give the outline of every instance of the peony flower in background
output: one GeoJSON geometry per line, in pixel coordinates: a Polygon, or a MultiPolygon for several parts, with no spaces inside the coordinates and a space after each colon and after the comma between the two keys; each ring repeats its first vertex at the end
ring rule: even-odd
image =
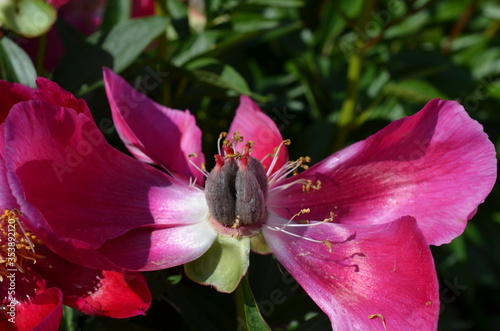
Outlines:
{"type": "Polygon", "coordinates": [[[306,168],[307,157],[288,163],[286,144],[275,124],[247,97],[243,96],[228,134],[222,135],[214,169],[208,174],[203,168],[204,158],[201,152],[201,132],[190,113],[160,106],[134,90],[121,78],[105,69],[105,84],[118,133],[137,161],[109,146],[90,116],[69,107],[63,108],[35,101],[24,102],[13,108],[5,123],[6,157],[10,183],[22,211],[28,216],[26,223],[53,251],[74,262],[97,268],[119,270],[156,270],[184,264],[187,275],[195,281],[211,285],[224,292],[233,291],[247,270],[250,249],[260,253],[273,253],[331,320],[333,329],[436,329],[439,309],[438,285],[429,244],[441,245],[460,235],[480,204],[491,190],[496,177],[495,150],[480,125],[469,117],[458,103],[434,99],[415,115],[396,121],[372,136],[334,154],[305,171],[297,173],[298,168],[306,168]],[[152,163],[165,169],[167,174],[145,163],[152,163]],[[463,190],[470,183],[476,183],[470,190],[463,190]]]}
{"type": "MultiPolygon", "coordinates": [[[[0,237],[0,291],[2,299],[1,305],[0,326],[1,330],[58,330],[61,320],[63,303],[92,316],[105,316],[117,318],[124,318],[144,314],[151,302],[151,295],[143,276],[136,272],[124,272],[106,271],[89,268],[69,262],[55,253],[43,243],[29,225],[30,221],[26,217],[10,190],[5,163],[4,121],[10,110],[20,105],[25,101],[50,104],[58,107],[62,105],[75,109],[82,114],[90,115],[84,103],[61,90],[50,81],[41,78],[37,81],[38,91],[21,85],[0,81],[0,98],[2,102],[0,108],[1,131],[0,144],[0,206],[2,213],[0,217],[1,232],[0,237]]],[[[72,219],[67,219],[68,224],[72,219]]]]}

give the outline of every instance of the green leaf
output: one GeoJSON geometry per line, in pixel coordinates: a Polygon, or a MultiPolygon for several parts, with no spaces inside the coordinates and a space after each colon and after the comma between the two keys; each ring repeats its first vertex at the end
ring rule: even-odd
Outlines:
{"type": "Polygon", "coordinates": [[[85,42],[69,50],[61,60],[54,73],[54,79],[64,88],[74,93],[82,94],[89,91],[99,85],[102,80],[102,67],[106,66],[111,68],[118,73],[128,67],[160,33],[164,31],[168,22],[167,18],[159,16],[145,18],[128,20],[113,27],[109,34],[102,36],[98,33],[87,38],[85,42]],[[98,43],[100,39],[103,43],[98,43]]]}
{"type": "Polygon", "coordinates": [[[423,80],[417,80],[410,79],[395,83],[389,83],[383,91],[388,95],[394,95],[403,99],[418,103],[422,102],[423,103],[428,102],[429,100],[434,98],[449,99],[446,95],[437,89],[437,88],[423,80]]]}
{"type": "Polygon", "coordinates": [[[187,11],[186,4],[181,2],[178,0],[170,0],[166,1],[165,0],[168,13],[172,20],[172,24],[177,33],[182,40],[186,40],[189,36],[190,33],[189,28],[189,24],[187,11]]]}
{"type": "Polygon", "coordinates": [[[205,70],[196,70],[193,72],[196,78],[200,81],[208,84],[226,89],[232,90],[238,93],[238,94],[251,95],[252,93],[246,82],[242,76],[234,69],[228,65],[224,65],[220,74],[213,72],[205,70]]]}
{"type": "Polygon", "coordinates": [[[35,83],[37,76],[35,69],[31,60],[24,50],[9,38],[4,37],[0,39],[0,67],[3,78],[8,81],[21,83],[35,88],[35,83]]]}
{"type": "Polygon", "coordinates": [[[57,17],[56,9],[43,0],[19,0],[15,1],[11,0],[0,1],[0,25],[4,24],[8,28],[13,31],[22,36],[30,38],[36,37],[41,35],[48,31],[54,23],[57,17]]]}
{"type": "Polygon", "coordinates": [[[270,331],[270,328],[263,318],[260,312],[248,282],[247,277],[244,277],[241,282],[237,294],[243,298],[237,301],[243,302],[243,310],[245,318],[245,322],[247,330],[254,331],[270,331]]]}
{"type": "Polygon", "coordinates": [[[101,47],[113,56],[114,62],[113,68],[115,72],[119,72],[123,70],[134,61],[147,46],[161,33],[165,31],[168,21],[167,17],[156,16],[139,19],[135,19],[119,23],[110,31],[101,47]]]}
{"type": "Polygon", "coordinates": [[[116,24],[129,20],[131,13],[131,0],[107,0],[103,16],[103,21],[100,27],[100,31],[108,31],[112,29],[116,24]]]}
{"type": "Polygon", "coordinates": [[[202,284],[215,286],[221,292],[229,293],[234,291],[248,268],[249,264],[249,252],[250,242],[249,238],[243,238],[239,239],[230,237],[218,236],[215,242],[206,253],[196,260],[183,265],[187,276],[194,281],[202,284]]]}
{"type": "Polygon", "coordinates": [[[258,5],[262,5],[268,7],[278,7],[295,8],[299,8],[304,6],[305,5],[305,1],[299,0],[249,0],[247,4],[258,5]]]}

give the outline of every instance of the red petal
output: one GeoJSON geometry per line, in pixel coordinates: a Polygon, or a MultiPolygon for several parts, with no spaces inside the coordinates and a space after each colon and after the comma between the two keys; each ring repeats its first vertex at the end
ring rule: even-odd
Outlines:
{"type": "Polygon", "coordinates": [[[32,267],[46,279],[48,287],[57,287],[62,291],[64,304],[72,307],[92,316],[101,315],[116,318],[125,318],[143,314],[148,309],[151,302],[151,295],[145,280],[141,273],[129,272],[123,273],[93,269],[71,263],[52,252],[45,246],[38,246],[37,253],[46,257],[40,260],[32,267]]]}
{"type": "Polygon", "coordinates": [[[50,288],[45,291],[40,293],[31,301],[25,301],[16,306],[15,319],[15,323],[9,322],[7,318],[11,318],[0,313],[0,329],[6,331],[57,331],[59,328],[62,316],[62,295],[60,290],[56,288],[50,288]]]}
{"type": "MultiPolygon", "coordinates": [[[[436,330],[439,308],[438,284],[431,253],[423,236],[412,217],[405,217],[399,220],[381,225],[361,226],[351,226],[328,223],[321,225],[302,227],[288,227],[284,229],[298,235],[319,241],[328,240],[331,246],[298,238],[285,233],[264,228],[263,232],[267,243],[277,258],[325,313],[329,316],[334,330],[436,330]]],[[[282,226],[286,220],[275,220],[274,226],[282,226]]]]}

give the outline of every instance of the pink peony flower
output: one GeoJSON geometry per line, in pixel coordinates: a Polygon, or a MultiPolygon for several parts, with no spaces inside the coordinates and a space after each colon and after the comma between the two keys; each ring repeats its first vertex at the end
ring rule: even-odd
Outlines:
{"type": "Polygon", "coordinates": [[[204,157],[201,152],[201,132],[189,111],[174,110],[157,104],[138,92],[109,70],[105,70],[105,85],[117,130],[128,149],[140,162],[118,151],[107,144],[90,116],[76,110],[33,101],[21,103],[12,109],[6,121],[6,157],[10,183],[21,208],[28,217],[27,223],[54,252],[74,262],[97,268],[120,270],[155,270],[184,264],[187,275],[194,280],[228,293],[233,290],[247,270],[249,251],[273,253],[331,320],[333,329],[407,329],[436,330],[439,308],[438,284],[429,244],[441,245],[460,235],[480,204],[491,190],[496,177],[495,149],[479,125],[456,102],[432,100],[419,113],[394,122],[374,135],[340,151],[295,176],[289,176],[305,165],[307,157],[288,163],[286,144],[276,126],[248,97],[243,96],[227,136],[222,135],[214,169],[209,174],[203,170],[204,157]],[[152,163],[164,169],[166,173],[145,163],[152,163]]]}
{"type": "Polygon", "coordinates": [[[41,78],[37,81],[38,91],[22,85],[0,81],[0,146],[0,249],[0,295],[3,299],[1,303],[0,330],[59,330],[62,313],[62,304],[70,306],[92,316],[104,316],[122,318],[143,314],[149,308],[151,297],[146,281],[140,273],[107,271],[93,269],[72,263],[61,257],[44,244],[32,229],[31,222],[23,213],[23,209],[17,202],[10,189],[5,162],[5,150],[4,121],[10,110],[31,103],[56,107],[66,106],[85,116],[91,116],[85,104],[46,79],[41,78]]]}

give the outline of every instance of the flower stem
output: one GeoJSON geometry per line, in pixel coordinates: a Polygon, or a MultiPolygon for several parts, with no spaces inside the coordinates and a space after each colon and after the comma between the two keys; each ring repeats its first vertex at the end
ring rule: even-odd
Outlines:
{"type": "Polygon", "coordinates": [[[35,67],[37,75],[38,76],[43,76],[44,68],[45,56],[47,39],[47,35],[43,34],[38,38],[37,45],[37,50],[35,63],[35,67]]]}
{"type": "Polygon", "coordinates": [[[357,36],[355,40],[353,49],[348,59],[347,80],[347,88],[346,97],[342,105],[337,123],[338,130],[337,135],[332,152],[337,150],[344,146],[352,126],[357,104],[359,92],[359,82],[361,78],[362,67],[366,49],[366,34],[364,31],[370,19],[373,8],[375,8],[377,0],[369,0],[364,3],[362,12],[358,20],[356,28],[357,36]]]}

